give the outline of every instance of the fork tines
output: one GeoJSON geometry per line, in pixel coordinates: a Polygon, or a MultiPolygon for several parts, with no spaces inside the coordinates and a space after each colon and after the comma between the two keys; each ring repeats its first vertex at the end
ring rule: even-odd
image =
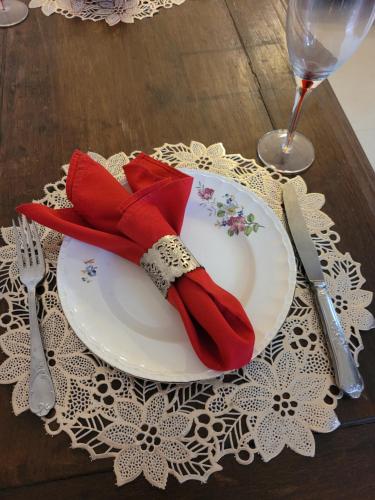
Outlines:
{"type": "Polygon", "coordinates": [[[12,221],[15,238],[17,257],[17,261],[20,268],[25,268],[37,266],[44,266],[44,259],[41,245],[37,229],[34,222],[29,223],[24,215],[23,217],[18,217],[18,228],[14,220],[12,221]]]}

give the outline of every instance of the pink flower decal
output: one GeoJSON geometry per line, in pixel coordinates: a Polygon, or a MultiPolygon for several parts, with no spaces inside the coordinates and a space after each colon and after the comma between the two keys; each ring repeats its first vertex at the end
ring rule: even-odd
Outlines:
{"type": "Polygon", "coordinates": [[[200,197],[202,199],[207,201],[212,199],[214,193],[214,189],[210,188],[203,188],[198,190],[198,194],[200,197]]]}
{"type": "Polygon", "coordinates": [[[244,216],[233,216],[228,219],[227,224],[230,230],[231,228],[234,232],[234,233],[238,235],[241,232],[245,230],[246,226],[246,220],[244,216]]]}

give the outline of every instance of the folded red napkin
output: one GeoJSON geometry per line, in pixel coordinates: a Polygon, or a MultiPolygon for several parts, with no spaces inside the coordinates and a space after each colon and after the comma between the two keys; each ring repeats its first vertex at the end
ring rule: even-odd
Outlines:
{"type": "MultiPolygon", "coordinates": [[[[129,193],[109,172],[84,153],[76,150],[71,159],[66,186],[67,195],[74,208],[56,210],[37,203],[25,204],[17,207],[17,211],[41,224],[77,239],[115,253],[138,265],[143,254],[164,235],[179,235],[182,227],[186,205],[190,194],[193,178],[144,154],[140,155],[124,167],[128,183],[133,193],[129,193]]],[[[177,279],[169,289],[167,300],[176,308],[181,316],[191,343],[200,360],[210,368],[222,371],[238,368],[249,362],[253,352],[254,332],[248,317],[237,299],[214,283],[204,268],[198,268],[177,279]]]]}

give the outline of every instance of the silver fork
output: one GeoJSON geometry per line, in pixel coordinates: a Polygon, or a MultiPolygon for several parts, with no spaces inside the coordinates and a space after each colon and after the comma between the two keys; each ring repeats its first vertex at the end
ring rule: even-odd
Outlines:
{"type": "Polygon", "coordinates": [[[13,219],[13,228],[15,236],[17,256],[17,261],[19,269],[21,282],[25,285],[28,293],[31,351],[31,356],[29,402],[30,410],[39,416],[44,416],[55,406],[55,393],[53,384],[46,360],[38,324],[36,305],[36,287],[44,277],[45,273],[45,266],[43,253],[38,233],[34,223],[29,224],[26,218],[23,216],[18,218],[19,227],[18,229],[13,219]]]}

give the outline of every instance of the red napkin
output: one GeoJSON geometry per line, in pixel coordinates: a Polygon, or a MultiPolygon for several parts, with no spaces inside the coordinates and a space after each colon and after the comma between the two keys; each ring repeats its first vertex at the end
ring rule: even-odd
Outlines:
{"type": "MultiPolygon", "coordinates": [[[[120,255],[138,265],[142,256],[157,240],[166,235],[178,235],[182,227],[186,205],[190,194],[193,178],[144,154],[140,155],[124,167],[127,180],[133,193],[129,193],[106,169],[80,151],[76,151],[71,159],[66,186],[67,195],[74,208],[56,210],[37,203],[25,204],[17,207],[17,211],[41,224],[77,239],[120,255]]],[[[253,352],[254,332],[251,324],[238,300],[214,283],[204,268],[198,268],[176,280],[169,290],[167,299],[179,312],[194,350],[202,362],[210,368],[221,371],[236,369],[249,362],[253,352]]]]}

